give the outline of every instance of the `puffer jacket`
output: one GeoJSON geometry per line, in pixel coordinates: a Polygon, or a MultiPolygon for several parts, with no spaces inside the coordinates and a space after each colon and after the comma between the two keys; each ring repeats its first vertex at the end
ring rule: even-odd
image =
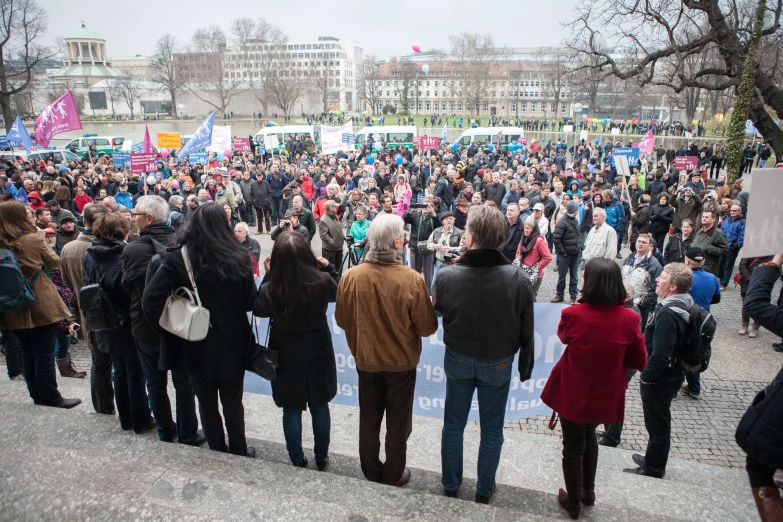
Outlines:
{"type": "Polygon", "coordinates": [[[649,252],[645,259],[634,266],[636,255],[634,254],[627,257],[623,265],[622,270],[623,280],[632,282],[635,292],[634,303],[641,309],[651,310],[654,307],[657,300],[656,290],[657,284],[656,280],[660,275],[663,270],[657,259],[649,252]]]}
{"type": "Polygon", "coordinates": [[[651,225],[650,220],[650,212],[651,212],[649,204],[643,203],[636,208],[635,214],[630,217],[631,225],[630,245],[634,245],[639,234],[642,233],[649,233],[651,225]]]}
{"type": "Polygon", "coordinates": [[[567,214],[563,218],[559,219],[556,225],[553,235],[553,241],[557,254],[561,256],[576,256],[580,254],[581,250],[581,236],[578,230],[578,224],[575,217],[567,214]]]}

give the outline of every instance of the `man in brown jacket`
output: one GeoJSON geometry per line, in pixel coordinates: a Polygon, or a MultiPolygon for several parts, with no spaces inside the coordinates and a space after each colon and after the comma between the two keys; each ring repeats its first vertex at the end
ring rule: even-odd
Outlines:
{"type": "Polygon", "coordinates": [[[407,440],[411,432],[416,369],[422,349],[421,338],[436,333],[438,325],[427,288],[420,274],[401,264],[405,233],[402,218],[392,214],[379,214],[368,229],[367,236],[369,248],[364,263],[349,270],[343,275],[338,288],[335,318],[339,326],[345,330],[346,338],[357,365],[359,388],[360,420],[359,446],[361,469],[368,480],[402,487],[410,478],[410,471],[406,466],[407,440]],[[385,462],[381,463],[379,457],[380,446],[379,435],[384,412],[386,416],[385,462]]]}
{"type": "MultiPolygon", "coordinates": [[[[64,284],[73,291],[78,304],[81,289],[84,283],[84,260],[87,254],[87,249],[92,245],[93,237],[91,228],[95,218],[100,214],[110,212],[107,208],[100,204],[91,203],[86,205],[83,210],[83,219],[85,230],[74,240],[64,246],[61,255],[61,271],[64,284]]],[[[81,331],[90,349],[92,362],[90,374],[91,396],[94,409],[98,413],[111,415],[115,414],[114,399],[114,391],[112,381],[112,366],[110,356],[97,348],[97,337],[86,328],[84,318],[80,317],[79,323],[83,326],[81,331]]]]}

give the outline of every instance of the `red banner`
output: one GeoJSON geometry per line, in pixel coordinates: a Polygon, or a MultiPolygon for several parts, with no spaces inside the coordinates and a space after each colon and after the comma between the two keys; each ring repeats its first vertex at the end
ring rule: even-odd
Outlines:
{"type": "Polygon", "coordinates": [[[250,142],[249,138],[232,138],[232,147],[233,151],[242,153],[251,151],[250,142]]]}
{"type": "Polygon", "coordinates": [[[698,165],[698,157],[694,156],[679,156],[674,158],[674,166],[676,170],[693,170],[697,169],[698,165]]]}
{"type": "Polygon", "coordinates": [[[157,153],[139,153],[139,154],[130,154],[131,172],[133,174],[141,174],[155,172],[156,170],[157,153]]]}
{"type": "Polygon", "coordinates": [[[426,152],[429,150],[437,150],[439,146],[439,138],[435,136],[419,136],[413,138],[413,146],[419,148],[422,153],[426,152]]]}

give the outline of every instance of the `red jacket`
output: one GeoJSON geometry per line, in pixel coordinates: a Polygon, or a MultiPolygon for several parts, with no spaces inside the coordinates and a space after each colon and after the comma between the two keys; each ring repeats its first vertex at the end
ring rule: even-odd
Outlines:
{"type": "Polygon", "coordinates": [[[539,235],[533,248],[523,258],[521,255],[522,242],[520,239],[520,244],[517,250],[516,257],[520,259],[520,263],[525,265],[532,266],[537,263],[539,268],[538,277],[540,279],[544,277],[544,269],[552,260],[552,256],[545,239],[544,236],[539,235]]]}
{"type": "Polygon", "coordinates": [[[647,357],[644,338],[640,328],[640,317],[631,309],[621,305],[598,305],[583,303],[563,310],[558,329],[558,336],[563,344],[567,346],[552,371],[541,396],[542,401],[567,420],[579,423],[599,424],[617,422],[624,419],[625,397],[628,369],[641,370],[645,368],[647,357]]]}
{"type": "Polygon", "coordinates": [[[313,182],[311,178],[308,176],[302,178],[301,181],[302,187],[302,191],[304,195],[308,201],[312,202],[314,197],[315,191],[313,182]]]}

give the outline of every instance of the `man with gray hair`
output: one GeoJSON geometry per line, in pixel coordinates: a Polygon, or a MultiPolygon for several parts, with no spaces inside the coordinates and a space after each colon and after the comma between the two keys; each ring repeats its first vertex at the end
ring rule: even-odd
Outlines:
{"type": "Polygon", "coordinates": [[[505,240],[508,225],[506,219],[498,209],[486,206],[477,206],[470,209],[465,234],[468,250],[453,265],[442,268],[434,284],[433,297],[434,307],[443,317],[445,352],[444,367],[447,383],[441,453],[442,463],[442,484],[447,496],[455,497],[462,482],[463,433],[471,410],[474,391],[478,389],[481,435],[478,464],[478,479],[475,501],[487,504],[495,490],[495,479],[503,442],[503,424],[515,355],[521,349],[518,365],[521,383],[531,378],[534,358],[534,298],[533,287],[524,272],[513,266],[499,249],[505,240]],[[481,321],[467,321],[467,317],[482,317],[481,321]]]}
{"type": "Polygon", "coordinates": [[[167,389],[167,372],[158,370],[160,356],[160,331],[156,325],[151,325],[143,312],[141,303],[149,262],[155,254],[177,246],[174,229],[168,225],[169,207],[165,199],[155,195],[147,195],[139,198],[133,212],[133,218],[140,231],[140,239],[128,244],[122,254],[122,285],[129,294],[131,301],[130,314],[131,332],[136,341],[137,350],[147,382],[149,401],[156,423],[159,439],[166,442],[173,442],[177,437],[180,443],[199,446],[205,442],[204,436],[198,432],[198,422],[195,410],[195,395],[189,373],[185,369],[172,370],[172,379],[176,392],[176,424],[173,419],[167,389]]]}
{"type": "Polygon", "coordinates": [[[589,232],[585,241],[585,246],[581,256],[584,264],[594,258],[614,259],[617,251],[617,234],[615,230],[606,223],[606,213],[604,209],[600,207],[596,207],[593,211],[593,227],[589,232]]]}
{"type": "Polygon", "coordinates": [[[184,201],[182,197],[177,195],[172,195],[169,199],[169,223],[175,230],[185,224],[185,216],[183,207],[184,201]]]}
{"type": "Polygon", "coordinates": [[[422,348],[421,339],[437,332],[438,325],[427,288],[420,274],[402,264],[403,247],[405,239],[404,221],[398,216],[393,214],[379,214],[372,222],[367,232],[368,248],[364,263],[350,269],[342,277],[337,291],[335,321],[344,330],[350,350],[355,358],[358,377],[360,413],[359,446],[361,469],[368,480],[402,487],[410,478],[410,471],[406,466],[407,440],[412,430],[412,416],[416,371],[422,348]],[[382,464],[379,458],[380,445],[379,436],[384,413],[386,417],[385,460],[382,464]]]}

